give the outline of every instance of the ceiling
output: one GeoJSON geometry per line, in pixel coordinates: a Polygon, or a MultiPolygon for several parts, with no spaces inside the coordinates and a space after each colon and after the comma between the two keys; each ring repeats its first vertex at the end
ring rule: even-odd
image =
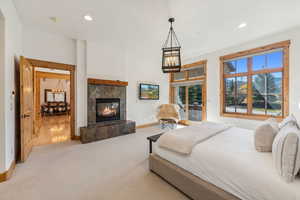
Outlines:
{"type": "Polygon", "coordinates": [[[17,9],[25,25],[34,26],[48,31],[61,33],[70,37],[89,40],[96,40],[100,37],[105,38],[109,38],[114,37],[119,40],[123,34],[130,34],[129,29],[135,31],[142,28],[148,31],[156,31],[151,27],[147,27],[149,21],[157,21],[163,25],[161,32],[167,34],[168,28],[167,19],[161,19],[162,16],[174,16],[176,19],[175,25],[175,30],[185,52],[190,55],[208,52],[223,48],[296,26],[300,25],[300,0],[149,0],[59,0],[14,0],[17,9]],[[88,13],[94,17],[94,22],[87,22],[83,20],[83,16],[88,13]],[[237,27],[243,22],[247,22],[247,27],[240,29],[237,27]],[[57,17],[58,21],[54,23],[48,17],[57,17]],[[144,16],[145,10],[153,14],[144,16]],[[142,8],[143,12],[136,12],[142,8]],[[167,13],[164,15],[160,13],[167,13]]]}
{"type": "Polygon", "coordinates": [[[109,38],[114,38],[114,40],[121,40],[131,33],[129,30],[136,31],[147,24],[150,20],[153,21],[161,20],[160,24],[165,19],[158,19],[150,17],[150,13],[154,16],[161,16],[160,13],[167,9],[167,0],[114,0],[13,0],[22,21],[25,26],[36,27],[42,30],[63,34],[63,35],[78,39],[93,40],[109,38]],[[83,20],[86,13],[92,16],[94,20],[90,22],[83,20]],[[57,17],[57,23],[50,20],[51,17],[57,17]]]}
{"type": "Polygon", "coordinates": [[[266,35],[284,30],[296,26],[300,25],[300,0],[183,0],[170,0],[171,13],[177,18],[177,22],[175,26],[175,30],[179,38],[182,42],[182,46],[187,49],[187,54],[195,55],[202,53],[210,52],[251,40],[266,35]],[[247,22],[247,27],[240,29],[238,27],[243,22],[247,22]]]}

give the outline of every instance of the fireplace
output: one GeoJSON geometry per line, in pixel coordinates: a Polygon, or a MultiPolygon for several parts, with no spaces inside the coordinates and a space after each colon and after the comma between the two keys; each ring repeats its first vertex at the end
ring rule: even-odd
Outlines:
{"type": "Polygon", "coordinates": [[[87,126],[80,128],[80,139],[82,143],[87,143],[124,135],[135,133],[135,126],[136,128],[135,121],[127,120],[126,115],[126,91],[127,83],[119,81],[106,80],[88,79],[88,92],[87,90],[88,98],[87,106],[88,118],[88,122],[87,126]]]}
{"type": "Polygon", "coordinates": [[[118,98],[97,98],[96,101],[96,122],[111,121],[116,120],[120,120],[120,99],[118,98]]]}

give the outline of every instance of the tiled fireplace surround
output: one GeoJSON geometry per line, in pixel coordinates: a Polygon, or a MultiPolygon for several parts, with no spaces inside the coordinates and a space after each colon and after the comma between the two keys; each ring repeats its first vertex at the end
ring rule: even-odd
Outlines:
{"type": "Polygon", "coordinates": [[[99,98],[108,98],[106,99],[119,98],[120,100],[120,119],[122,120],[126,120],[126,86],[122,86],[102,85],[88,84],[88,125],[92,125],[96,124],[96,99],[99,98]]]}
{"type": "Polygon", "coordinates": [[[87,107],[88,115],[88,126],[80,129],[82,143],[86,143],[118,136],[129,134],[135,132],[135,122],[133,121],[126,120],[126,92],[127,82],[115,81],[102,80],[94,79],[88,79],[88,109],[87,107]],[[120,120],[108,121],[96,123],[96,98],[109,99],[120,98],[120,120]]]}

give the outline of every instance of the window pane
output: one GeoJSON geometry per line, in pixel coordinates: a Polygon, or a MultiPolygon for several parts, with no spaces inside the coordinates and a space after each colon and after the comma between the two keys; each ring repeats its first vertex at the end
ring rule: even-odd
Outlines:
{"type": "Polygon", "coordinates": [[[175,87],[175,92],[174,99],[175,97],[174,101],[178,106],[179,104],[180,109],[179,111],[180,113],[181,119],[185,120],[186,118],[186,86],[177,86],[179,87],[175,87]]]}
{"type": "Polygon", "coordinates": [[[247,77],[236,77],[236,85],[237,89],[236,102],[236,112],[239,113],[247,113],[247,77]]]}
{"type": "Polygon", "coordinates": [[[236,72],[236,61],[227,61],[229,62],[225,62],[224,65],[224,73],[227,74],[235,74],[236,72]]]}
{"type": "Polygon", "coordinates": [[[225,100],[225,112],[235,112],[236,108],[235,107],[235,103],[234,96],[227,94],[226,93],[225,100]]]}
{"type": "Polygon", "coordinates": [[[235,92],[235,78],[226,78],[225,81],[225,86],[226,94],[228,94],[234,96],[235,92]]]}
{"type": "Polygon", "coordinates": [[[274,73],[260,74],[253,76],[253,114],[274,115],[278,116],[282,115],[282,72],[278,72],[274,73]]]}
{"type": "Polygon", "coordinates": [[[243,58],[245,59],[240,59],[236,61],[236,73],[243,73],[248,71],[247,66],[247,58],[243,58]]]}
{"type": "Polygon", "coordinates": [[[180,72],[176,73],[173,73],[174,80],[184,80],[185,78],[185,72],[180,72]]]}
{"type": "Polygon", "coordinates": [[[196,121],[201,121],[202,119],[202,86],[200,85],[193,85],[195,86],[190,86],[188,89],[189,100],[189,104],[188,108],[189,108],[188,112],[189,116],[189,120],[196,121]]]}
{"type": "Polygon", "coordinates": [[[266,113],[266,93],[267,95],[266,88],[266,75],[264,74],[258,74],[253,76],[252,82],[253,104],[253,108],[252,113],[254,114],[258,114],[265,115],[266,113]]]}
{"type": "Polygon", "coordinates": [[[282,114],[282,72],[277,72],[275,73],[271,73],[266,75],[267,79],[267,90],[268,94],[267,99],[267,113],[268,115],[281,116],[282,114]]]}
{"type": "Polygon", "coordinates": [[[200,67],[198,68],[193,69],[189,70],[188,69],[188,74],[189,78],[194,78],[198,77],[203,76],[205,75],[204,68],[205,67],[200,67]]]}
{"type": "Polygon", "coordinates": [[[253,69],[254,71],[259,70],[265,69],[266,67],[266,56],[264,55],[256,55],[258,56],[253,56],[253,69]]]}
{"type": "Polygon", "coordinates": [[[244,77],[225,78],[225,111],[227,112],[246,113],[247,113],[247,78],[246,76],[244,77]]]}
{"type": "Polygon", "coordinates": [[[283,67],[283,52],[281,51],[277,52],[274,52],[267,54],[267,67],[270,68],[276,68],[283,67]]]}
{"type": "Polygon", "coordinates": [[[274,52],[262,55],[253,56],[253,70],[255,71],[264,69],[269,68],[276,68],[283,67],[283,51],[276,51],[278,52],[274,52]]]}
{"type": "Polygon", "coordinates": [[[236,84],[235,78],[226,78],[225,81],[225,111],[228,112],[236,112],[235,98],[236,84]]]}

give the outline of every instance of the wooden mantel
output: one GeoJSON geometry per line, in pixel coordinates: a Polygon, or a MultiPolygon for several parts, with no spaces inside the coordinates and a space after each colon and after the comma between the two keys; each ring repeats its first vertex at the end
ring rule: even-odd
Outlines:
{"type": "Polygon", "coordinates": [[[88,84],[101,85],[107,85],[122,86],[128,86],[128,82],[121,81],[117,80],[111,80],[95,79],[89,78],[88,80],[88,84]]]}

